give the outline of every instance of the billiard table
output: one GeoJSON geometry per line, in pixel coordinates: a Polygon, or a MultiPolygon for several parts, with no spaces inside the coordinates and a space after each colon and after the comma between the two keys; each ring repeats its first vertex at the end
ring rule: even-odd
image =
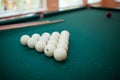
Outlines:
{"type": "Polygon", "coordinates": [[[43,25],[38,25],[30,27],[8,30],[0,31],[0,80],[120,80],[120,11],[118,10],[98,8],[91,8],[93,7],[89,8],[90,9],[84,8],[75,9],[64,11],[59,11],[46,14],[45,13],[45,18],[41,19],[35,16],[34,18],[25,19],[21,20],[17,19],[12,21],[5,21],[0,23],[0,25],[1,25],[24,22],[29,22],[47,20],[53,20],[64,19],[64,22],[60,23],[51,24],[43,25]],[[69,49],[67,53],[68,55],[66,60],[62,62],[57,62],[53,57],[49,58],[42,53],[35,51],[35,49],[31,49],[27,47],[22,45],[20,42],[20,37],[25,34],[31,35],[35,33],[39,33],[40,35],[45,32],[47,32],[51,33],[55,31],[61,32],[63,30],[67,30],[70,32],[69,49]],[[112,12],[112,17],[107,19],[106,14],[108,10],[112,12]]]}

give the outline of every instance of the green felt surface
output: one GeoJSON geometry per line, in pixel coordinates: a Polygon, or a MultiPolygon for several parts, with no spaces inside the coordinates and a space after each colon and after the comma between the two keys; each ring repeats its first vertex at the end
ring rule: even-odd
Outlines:
{"type": "Polygon", "coordinates": [[[85,10],[74,11],[66,13],[63,13],[44,18],[44,20],[64,19],[65,21],[62,23],[52,24],[48,25],[44,25],[33,27],[3,31],[0,31],[0,80],[75,80],[119,80],[120,78],[120,13],[115,11],[112,11],[113,15],[110,19],[106,17],[106,12],[105,10],[93,9],[83,9],[85,10]],[[37,33],[42,34],[43,32],[47,32],[52,33],[53,31],[57,31],[61,32],[63,30],[68,30],[70,33],[70,40],[69,47],[68,56],[66,61],[60,63],[55,61],[54,58],[50,58],[46,57],[43,53],[39,53],[34,50],[35,49],[30,49],[20,44],[20,38],[23,34],[27,34],[32,35],[33,33],[37,33]]]}

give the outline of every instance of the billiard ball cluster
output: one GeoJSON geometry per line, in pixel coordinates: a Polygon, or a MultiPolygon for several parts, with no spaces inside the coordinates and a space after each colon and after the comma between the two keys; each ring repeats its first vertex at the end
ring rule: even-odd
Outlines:
{"type": "Polygon", "coordinates": [[[44,52],[45,55],[49,57],[54,57],[55,59],[55,60],[59,61],[63,61],[67,58],[67,54],[69,42],[69,38],[70,34],[67,30],[63,30],[61,33],[57,32],[54,32],[51,34],[47,32],[45,32],[41,35],[37,33],[35,33],[30,37],[29,35],[25,35],[21,36],[20,41],[22,45],[29,46],[27,47],[34,49],[34,47],[37,52],[44,52]]]}

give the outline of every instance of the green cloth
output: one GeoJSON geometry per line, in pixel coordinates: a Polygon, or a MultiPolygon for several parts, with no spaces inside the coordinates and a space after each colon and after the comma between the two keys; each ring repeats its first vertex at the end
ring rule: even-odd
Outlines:
{"type": "MultiPolygon", "coordinates": [[[[46,25],[40,25],[32,27],[4,31],[0,31],[0,68],[1,80],[119,80],[120,78],[120,16],[119,12],[113,11],[112,12],[112,17],[107,19],[106,15],[106,11],[105,10],[93,9],[85,9],[83,10],[78,10],[70,12],[63,13],[46,17],[42,20],[49,20],[64,19],[63,23],[52,24],[46,25]],[[21,45],[20,41],[20,37],[25,34],[27,34],[31,36],[32,34],[37,33],[41,34],[45,32],[47,32],[51,33],[55,31],[57,31],[61,32],[63,30],[68,30],[70,33],[70,38],[68,56],[66,61],[64,62],[57,62],[53,59],[55,58],[50,58],[46,57],[43,53],[39,53],[34,50],[35,49],[30,49],[27,47],[21,45]]],[[[41,19],[37,19],[34,21],[38,21],[41,19]]]]}

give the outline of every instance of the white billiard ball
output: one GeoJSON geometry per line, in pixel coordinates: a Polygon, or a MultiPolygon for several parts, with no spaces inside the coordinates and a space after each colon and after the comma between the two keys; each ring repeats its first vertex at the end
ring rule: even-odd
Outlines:
{"type": "Polygon", "coordinates": [[[47,44],[43,41],[38,41],[37,43],[36,41],[35,47],[36,51],[41,52],[43,52],[46,45],[47,44]]]}
{"type": "Polygon", "coordinates": [[[56,61],[62,61],[66,59],[67,57],[67,51],[66,53],[65,49],[61,48],[57,48],[54,52],[54,57],[56,61]]]}
{"type": "Polygon", "coordinates": [[[58,41],[51,39],[46,43],[52,45],[57,46],[57,42],[58,41]]]}
{"type": "Polygon", "coordinates": [[[35,48],[35,43],[38,41],[34,38],[29,38],[27,42],[28,47],[31,48],[35,48]]]}
{"type": "Polygon", "coordinates": [[[45,32],[41,35],[48,38],[50,38],[51,35],[49,34],[51,33],[45,32]]]}
{"type": "Polygon", "coordinates": [[[63,43],[58,43],[57,48],[62,48],[66,50],[67,52],[68,50],[68,45],[67,44],[62,42],[63,43]]]}
{"type": "Polygon", "coordinates": [[[45,43],[45,41],[41,36],[38,41],[44,41],[45,43]]]}
{"type": "Polygon", "coordinates": [[[69,45],[69,41],[67,39],[63,38],[61,38],[61,40],[60,38],[58,42],[60,43],[64,42],[68,45],[69,45]]]}
{"type": "Polygon", "coordinates": [[[29,35],[23,35],[22,37],[21,35],[20,41],[22,45],[27,45],[27,42],[30,37],[29,35]]]}
{"type": "Polygon", "coordinates": [[[51,57],[52,57],[54,52],[56,48],[54,45],[48,45],[44,48],[44,52],[46,56],[51,57]]]}
{"type": "Polygon", "coordinates": [[[65,35],[69,36],[70,35],[69,31],[65,30],[64,29],[61,33],[61,35],[65,35]]]}
{"type": "Polygon", "coordinates": [[[38,39],[41,40],[47,43],[49,39],[47,38],[49,37],[45,37],[43,36],[38,39]]]}
{"type": "Polygon", "coordinates": [[[65,39],[69,40],[69,36],[65,35],[60,35],[60,38],[58,39],[65,39]]]}
{"type": "Polygon", "coordinates": [[[35,39],[38,40],[39,40],[40,36],[38,33],[35,33],[30,37],[35,39]]]}
{"type": "Polygon", "coordinates": [[[55,40],[57,42],[60,40],[53,37],[52,37],[48,40],[55,40]]]}
{"type": "Polygon", "coordinates": [[[59,37],[57,36],[51,36],[50,39],[54,39],[58,41],[59,39],[59,37]]]}
{"type": "Polygon", "coordinates": [[[53,31],[52,36],[56,36],[59,37],[60,35],[60,33],[58,32],[54,32],[53,31]]]}

